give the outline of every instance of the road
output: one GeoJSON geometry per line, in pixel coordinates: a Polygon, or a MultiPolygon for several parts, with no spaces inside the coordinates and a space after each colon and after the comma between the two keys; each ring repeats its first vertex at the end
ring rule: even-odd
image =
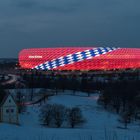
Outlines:
{"type": "Polygon", "coordinates": [[[1,83],[3,84],[1,85],[12,84],[16,82],[18,77],[17,76],[12,74],[8,74],[9,80],[7,80],[1,83]]]}

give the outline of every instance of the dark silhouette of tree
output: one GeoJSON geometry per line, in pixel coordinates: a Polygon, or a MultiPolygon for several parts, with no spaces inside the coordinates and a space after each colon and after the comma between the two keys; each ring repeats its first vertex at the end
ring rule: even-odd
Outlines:
{"type": "Polygon", "coordinates": [[[73,109],[69,109],[68,120],[68,121],[72,128],[73,128],[77,125],[83,124],[85,121],[85,119],[84,119],[81,111],[80,108],[76,107],[71,108],[73,109]]]}
{"type": "Polygon", "coordinates": [[[61,105],[54,104],[53,107],[53,111],[52,109],[53,115],[54,123],[58,128],[61,127],[61,126],[63,123],[65,119],[66,114],[66,110],[65,106],[61,105]]]}
{"type": "Polygon", "coordinates": [[[42,107],[40,115],[40,120],[43,124],[44,125],[50,126],[50,125],[52,122],[53,118],[53,114],[52,109],[53,111],[53,105],[47,104],[46,105],[42,107]]]}

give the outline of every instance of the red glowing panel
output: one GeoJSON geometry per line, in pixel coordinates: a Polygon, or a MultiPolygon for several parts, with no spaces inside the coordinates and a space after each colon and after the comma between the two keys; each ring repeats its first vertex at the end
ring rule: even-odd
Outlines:
{"type": "Polygon", "coordinates": [[[94,47],[68,47],[66,48],[46,48],[26,49],[22,50],[19,55],[19,61],[21,68],[28,69],[50,70],[106,70],[117,69],[136,68],[140,68],[140,49],[136,48],[123,48],[103,47],[96,48],[94,47]]]}

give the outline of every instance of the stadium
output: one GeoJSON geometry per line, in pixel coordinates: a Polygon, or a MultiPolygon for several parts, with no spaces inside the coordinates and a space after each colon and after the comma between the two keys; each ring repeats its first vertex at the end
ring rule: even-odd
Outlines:
{"type": "Polygon", "coordinates": [[[19,64],[21,68],[26,69],[48,70],[80,70],[84,71],[95,70],[101,70],[130,69],[136,69],[140,68],[140,49],[136,48],[126,48],[106,47],[67,47],[63,48],[38,48],[26,49],[22,50],[19,54],[19,64]]]}

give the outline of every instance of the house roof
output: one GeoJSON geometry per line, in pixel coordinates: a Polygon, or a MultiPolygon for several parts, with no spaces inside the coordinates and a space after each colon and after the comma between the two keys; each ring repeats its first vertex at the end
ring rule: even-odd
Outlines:
{"type": "Polygon", "coordinates": [[[2,106],[8,97],[9,96],[11,96],[15,103],[16,103],[14,99],[10,93],[0,89],[0,106],[2,106]]]}
{"type": "Polygon", "coordinates": [[[5,100],[6,100],[9,95],[9,94],[2,92],[0,94],[0,107],[2,105],[5,100]]]}

